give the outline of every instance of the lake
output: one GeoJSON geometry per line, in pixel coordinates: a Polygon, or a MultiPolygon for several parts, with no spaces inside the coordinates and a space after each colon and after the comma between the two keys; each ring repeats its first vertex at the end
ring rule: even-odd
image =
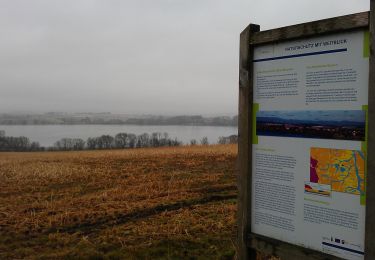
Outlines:
{"type": "Polygon", "coordinates": [[[139,125],[0,125],[0,130],[5,130],[7,136],[26,136],[32,141],[39,142],[41,146],[52,146],[57,141],[63,138],[80,138],[86,141],[88,137],[96,137],[102,135],[110,135],[114,136],[118,133],[122,132],[131,133],[138,135],[144,133],[160,132],[162,133],[167,132],[171,138],[176,138],[185,144],[189,143],[191,139],[195,139],[199,142],[203,137],[207,137],[210,144],[218,142],[218,138],[221,136],[238,135],[237,127],[215,126],[161,126],[139,125]]]}

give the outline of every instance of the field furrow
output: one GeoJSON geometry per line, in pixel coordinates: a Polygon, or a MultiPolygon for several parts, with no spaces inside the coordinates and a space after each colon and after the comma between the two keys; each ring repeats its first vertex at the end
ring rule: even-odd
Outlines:
{"type": "Polygon", "coordinates": [[[232,258],[235,254],[235,218],[237,193],[235,172],[237,145],[218,145],[214,146],[201,146],[101,151],[26,153],[0,153],[0,259],[45,259],[68,258],[130,259],[219,259],[232,258]]]}

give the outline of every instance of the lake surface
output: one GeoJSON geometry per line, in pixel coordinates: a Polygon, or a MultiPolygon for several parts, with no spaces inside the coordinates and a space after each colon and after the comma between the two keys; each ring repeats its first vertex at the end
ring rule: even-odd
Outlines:
{"type": "Polygon", "coordinates": [[[131,133],[138,135],[144,133],[160,132],[162,133],[167,132],[171,138],[176,138],[186,144],[190,142],[191,139],[195,139],[199,142],[203,137],[207,137],[210,144],[218,142],[218,138],[221,136],[238,135],[237,127],[209,126],[171,126],[129,125],[0,125],[0,130],[5,130],[7,136],[26,136],[32,141],[39,142],[41,146],[52,146],[57,141],[63,138],[80,138],[86,141],[88,137],[96,137],[102,135],[110,135],[114,136],[118,133],[122,132],[131,133]]]}

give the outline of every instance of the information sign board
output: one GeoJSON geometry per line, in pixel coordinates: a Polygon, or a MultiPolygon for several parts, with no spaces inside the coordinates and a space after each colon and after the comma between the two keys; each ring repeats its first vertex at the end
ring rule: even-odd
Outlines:
{"type": "Polygon", "coordinates": [[[334,255],[346,259],[363,259],[364,253],[365,219],[366,131],[366,112],[368,105],[368,75],[369,69],[368,30],[360,30],[263,45],[254,48],[253,68],[254,82],[253,114],[254,130],[252,160],[252,232],[334,255]]]}
{"type": "Polygon", "coordinates": [[[239,169],[238,230],[238,258],[243,259],[256,259],[257,252],[290,260],[299,259],[375,259],[375,193],[371,192],[375,187],[375,179],[371,172],[375,170],[375,66],[374,51],[375,23],[372,19],[375,1],[371,1],[371,11],[264,31],[257,25],[251,24],[241,34],[240,43],[239,90],[239,122],[238,165],[239,169]]]}

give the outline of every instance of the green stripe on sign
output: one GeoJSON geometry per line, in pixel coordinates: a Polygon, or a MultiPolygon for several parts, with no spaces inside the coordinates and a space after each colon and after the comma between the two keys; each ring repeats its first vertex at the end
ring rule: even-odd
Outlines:
{"type": "Polygon", "coordinates": [[[305,201],[309,201],[323,204],[327,205],[331,205],[329,204],[331,203],[323,201],[319,200],[316,200],[308,198],[305,197],[304,199],[305,201]]]}
{"type": "Polygon", "coordinates": [[[252,118],[252,144],[258,144],[258,137],[256,133],[256,115],[259,110],[259,104],[257,103],[253,103],[252,118]]]}
{"type": "Polygon", "coordinates": [[[364,33],[363,46],[363,56],[364,58],[368,58],[370,54],[370,35],[369,31],[365,31],[364,33]]]}
{"type": "Polygon", "coordinates": [[[365,141],[362,141],[361,144],[361,150],[363,153],[365,157],[365,166],[364,183],[364,192],[360,197],[360,204],[362,205],[366,205],[366,188],[367,170],[367,149],[368,131],[368,105],[363,105],[362,108],[366,113],[365,134],[365,141]]]}

